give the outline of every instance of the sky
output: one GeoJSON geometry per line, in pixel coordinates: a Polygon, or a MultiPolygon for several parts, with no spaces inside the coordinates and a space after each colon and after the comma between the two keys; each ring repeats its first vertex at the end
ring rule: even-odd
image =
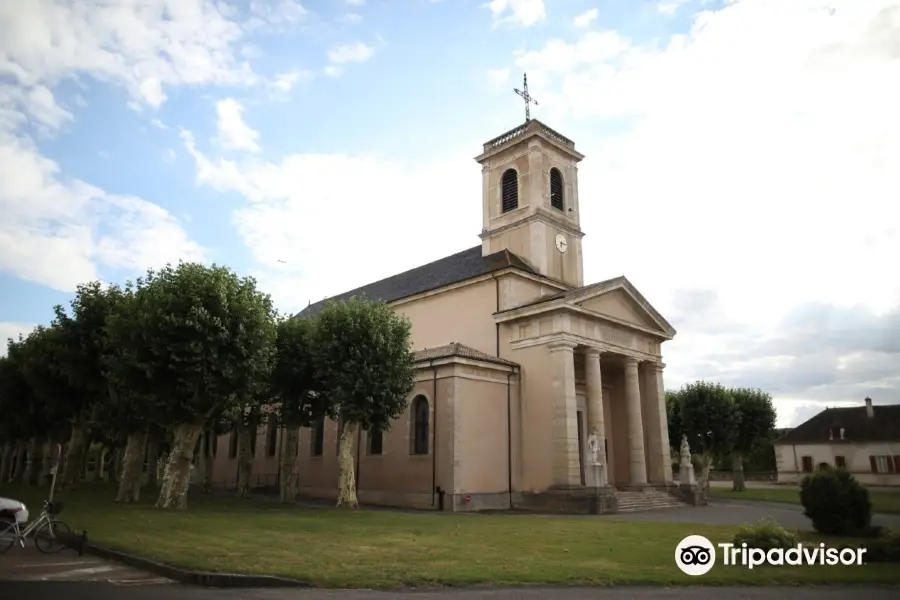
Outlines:
{"type": "Polygon", "coordinates": [[[51,319],[53,304],[68,304],[78,283],[93,280],[122,283],[164,263],[191,260],[228,265],[241,275],[253,275],[282,313],[476,245],[481,226],[480,144],[522,123],[524,109],[514,90],[528,72],[534,116],[570,138],[586,157],[579,169],[586,284],[624,274],[679,331],[663,348],[668,389],[700,378],[766,390],[775,398],[780,427],[795,425],[827,406],[899,403],[900,392],[900,0],[218,0],[31,0],[0,5],[0,337],[15,336],[51,319]]]}

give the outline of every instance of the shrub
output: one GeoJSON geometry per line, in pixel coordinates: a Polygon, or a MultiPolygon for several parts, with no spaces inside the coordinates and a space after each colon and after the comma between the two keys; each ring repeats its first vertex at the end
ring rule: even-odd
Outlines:
{"type": "Polygon", "coordinates": [[[795,536],[786,530],[782,526],[772,519],[764,519],[755,524],[743,524],[733,538],[734,547],[739,547],[745,542],[748,547],[761,549],[767,551],[773,549],[786,549],[795,548],[797,544],[795,536]]]}
{"type": "Polygon", "coordinates": [[[887,562],[896,563],[900,562],[900,533],[894,532],[889,532],[884,535],[862,544],[867,550],[863,557],[865,562],[887,562]]]}
{"type": "Polygon", "coordinates": [[[859,535],[867,531],[870,527],[872,515],[872,509],[867,490],[850,474],[842,470],[823,470],[807,476],[802,480],[800,497],[804,510],[804,515],[810,519],[816,531],[826,535],[859,535]]]}

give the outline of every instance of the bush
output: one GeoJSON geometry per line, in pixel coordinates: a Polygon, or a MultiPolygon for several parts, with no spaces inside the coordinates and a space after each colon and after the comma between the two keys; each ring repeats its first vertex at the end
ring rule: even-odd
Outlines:
{"type": "Polygon", "coordinates": [[[872,509],[868,492],[852,475],[842,470],[823,470],[807,476],[802,480],[800,497],[804,510],[804,515],[810,519],[816,532],[827,535],[861,535],[871,528],[872,509]]]}
{"type": "Polygon", "coordinates": [[[885,562],[896,563],[900,562],[900,533],[896,533],[888,532],[888,533],[871,541],[868,541],[861,545],[868,550],[863,556],[864,562],[885,562]]]}
{"type": "Polygon", "coordinates": [[[773,549],[786,549],[795,548],[797,544],[795,536],[786,530],[782,526],[772,519],[764,519],[755,524],[743,524],[732,540],[735,547],[739,547],[745,542],[748,547],[761,549],[767,551],[773,549]]]}

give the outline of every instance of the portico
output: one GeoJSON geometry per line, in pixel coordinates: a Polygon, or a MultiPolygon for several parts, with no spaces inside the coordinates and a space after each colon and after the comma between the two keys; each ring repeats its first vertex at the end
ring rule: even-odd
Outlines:
{"type": "Polygon", "coordinates": [[[620,277],[498,313],[494,318],[510,328],[512,335],[511,350],[545,350],[552,384],[546,392],[536,389],[534,398],[523,398],[523,403],[540,402],[542,393],[550,392],[546,400],[551,406],[551,487],[558,489],[599,488],[640,491],[673,486],[663,379],[664,366],[659,352],[660,344],[674,336],[674,330],[640,295],[627,279],[620,277]],[[592,433],[599,449],[596,469],[588,443],[592,433]]]}

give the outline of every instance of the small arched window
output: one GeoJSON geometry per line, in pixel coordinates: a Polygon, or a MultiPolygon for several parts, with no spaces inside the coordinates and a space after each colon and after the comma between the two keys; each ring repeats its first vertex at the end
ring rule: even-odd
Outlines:
{"type": "Polygon", "coordinates": [[[563,183],[562,173],[556,168],[554,167],[550,169],[550,199],[551,207],[560,210],[564,210],[563,183]]]}
{"type": "Polygon", "coordinates": [[[415,397],[412,404],[412,449],[412,454],[421,455],[428,454],[429,450],[429,440],[428,440],[430,420],[430,414],[428,399],[421,395],[415,397]]]}
{"type": "Polygon", "coordinates": [[[502,212],[508,212],[518,208],[518,180],[516,171],[513,169],[508,169],[503,174],[501,180],[502,212]]]}

